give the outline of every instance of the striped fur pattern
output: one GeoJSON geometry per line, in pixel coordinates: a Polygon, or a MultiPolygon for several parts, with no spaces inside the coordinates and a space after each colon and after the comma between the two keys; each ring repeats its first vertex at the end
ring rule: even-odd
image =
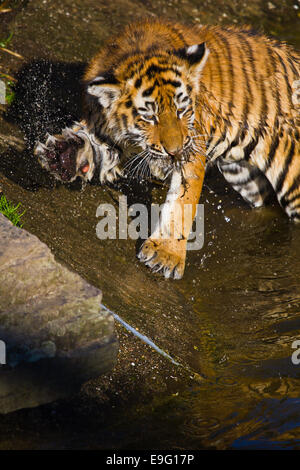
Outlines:
{"type": "MultiPolygon", "coordinates": [[[[136,154],[127,167],[136,162],[140,178],[148,171],[157,178],[164,179],[171,175],[171,186],[160,225],[144,244],[139,255],[140,259],[157,272],[161,272],[167,277],[181,278],[184,270],[186,242],[191,226],[183,222],[184,229],[177,240],[168,240],[163,227],[170,227],[172,216],[186,204],[192,204],[194,213],[202,188],[205,162],[216,163],[227,181],[254,207],[262,206],[270,192],[274,191],[280,203],[290,218],[300,221],[300,116],[300,79],[299,75],[300,55],[284,44],[255,33],[249,28],[201,26],[191,27],[155,20],[127,26],[122,34],[109,40],[91,62],[84,77],[85,88],[84,105],[85,132],[94,136],[93,140],[101,144],[103,138],[124,154],[128,145],[136,154]]],[[[101,169],[109,168],[110,174],[119,164],[119,154],[107,163],[102,155],[101,169]]]]}
{"type": "Polygon", "coordinates": [[[219,170],[223,175],[227,182],[231,184],[234,189],[242,196],[247,203],[253,207],[262,207],[269,196],[270,198],[272,194],[272,188],[269,182],[262,172],[256,167],[243,160],[239,162],[228,162],[223,159],[219,159],[217,162],[219,170]]]}
{"type": "Polygon", "coordinates": [[[183,163],[202,143],[206,148],[206,156],[209,161],[217,161],[220,170],[237,191],[254,206],[262,205],[269,191],[268,180],[276,193],[280,203],[290,217],[300,219],[299,109],[300,105],[299,55],[286,45],[257,34],[248,28],[224,28],[208,26],[189,28],[175,24],[156,22],[128,26],[123,35],[111,41],[92,61],[85,76],[87,84],[86,102],[87,120],[101,132],[109,135],[118,142],[135,143],[148,153],[151,171],[155,176],[164,178],[174,166],[174,159],[170,154],[164,133],[157,133],[161,123],[175,145],[187,150],[180,153],[183,163]],[[99,108],[100,98],[97,94],[97,84],[103,93],[101,114],[99,108]],[[176,117],[180,120],[180,141],[175,140],[178,135],[176,117]],[[187,51],[193,56],[193,49],[199,53],[189,63],[187,51]],[[203,60],[204,46],[207,54],[207,60],[203,60]],[[203,55],[199,54],[200,44],[203,55]],[[158,122],[162,117],[166,122],[158,122]]]}

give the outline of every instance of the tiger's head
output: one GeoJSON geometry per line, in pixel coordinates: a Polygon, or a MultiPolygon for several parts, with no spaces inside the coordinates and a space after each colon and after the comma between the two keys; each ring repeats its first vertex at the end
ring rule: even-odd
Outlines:
{"type": "Polygon", "coordinates": [[[147,163],[153,176],[164,180],[173,168],[179,168],[197,151],[196,132],[194,125],[196,107],[200,76],[209,54],[208,48],[202,43],[170,52],[162,51],[156,51],[154,55],[148,54],[142,54],[129,57],[113,71],[94,78],[87,85],[87,95],[93,102],[93,108],[100,112],[100,132],[111,137],[113,141],[120,145],[129,145],[139,148],[139,155],[143,161],[147,163]]]}

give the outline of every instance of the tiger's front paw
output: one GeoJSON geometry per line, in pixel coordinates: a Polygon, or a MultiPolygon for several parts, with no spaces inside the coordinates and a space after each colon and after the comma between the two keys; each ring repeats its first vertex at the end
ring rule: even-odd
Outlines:
{"type": "Polygon", "coordinates": [[[99,178],[102,185],[106,182],[111,183],[118,179],[122,175],[122,171],[118,165],[120,158],[119,151],[105,143],[100,143],[102,144],[98,144],[98,150],[100,150],[100,154],[98,158],[99,162],[100,169],[99,174],[99,178]]]}
{"type": "MultiPolygon", "coordinates": [[[[38,142],[34,150],[34,154],[37,156],[41,166],[47,170],[57,179],[65,183],[73,181],[78,176],[77,167],[77,157],[79,150],[83,148],[85,144],[84,140],[74,134],[54,136],[48,134],[45,144],[38,142]]],[[[81,169],[82,173],[86,173],[88,169],[87,163],[81,169]]]]}
{"type": "Polygon", "coordinates": [[[123,174],[118,166],[120,159],[119,151],[96,137],[94,133],[89,131],[84,124],[79,123],[70,128],[64,129],[60,135],[52,135],[48,134],[45,144],[38,142],[34,149],[34,153],[37,157],[42,167],[49,171],[55,178],[65,183],[74,181],[77,176],[86,181],[91,181],[97,168],[99,172],[99,177],[101,184],[114,181],[123,174]]]}
{"type": "Polygon", "coordinates": [[[186,252],[186,240],[168,239],[153,239],[149,238],[144,242],[138,255],[138,258],[148,266],[150,267],[153,272],[157,272],[162,274],[167,278],[181,279],[183,276],[185,266],[186,252]]]}

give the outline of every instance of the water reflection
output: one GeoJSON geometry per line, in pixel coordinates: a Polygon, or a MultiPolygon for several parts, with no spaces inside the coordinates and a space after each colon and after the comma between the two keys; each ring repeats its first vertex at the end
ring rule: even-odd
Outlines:
{"type": "Polygon", "coordinates": [[[208,446],[220,448],[278,448],[299,447],[300,431],[300,388],[299,384],[300,366],[294,365],[291,360],[293,340],[300,339],[300,236],[299,228],[294,226],[280,214],[276,206],[258,211],[247,210],[236,198],[236,208],[230,204],[231,196],[221,195],[225,214],[213,209],[214,196],[207,192],[204,196],[206,200],[206,229],[205,260],[198,254],[191,254],[185,280],[178,288],[191,303],[199,319],[197,354],[193,365],[206,372],[207,382],[191,389],[188,396],[191,401],[187,407],[193,417],[185,422],[184,432],[208,446]],[[225,221],[224,214],[230,217],[230,225],[225,221]]]}

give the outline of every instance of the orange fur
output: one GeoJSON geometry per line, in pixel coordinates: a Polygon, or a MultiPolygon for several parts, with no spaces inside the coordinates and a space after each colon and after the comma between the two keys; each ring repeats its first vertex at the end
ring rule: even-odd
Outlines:
{"type": "Polygon", "coordinates": [[[184,269],[186,240],[192,224],[184,222],[179,238],[174,237],[177,228],[171,222],[171,215],[190,202],[195,212],[203,184],[205,160],[216,161],[222,174],[253,207],[263,204],[271,186],[274,190],[280,203],[292,219],[300,220],[300,122],[299,113],[300,97],[299,54],[285,44],[255,33],[248,27],[189,26],[157,20],[148,20],[126,26],[124,31],[110,39],[90,63],[85,73],[84,116],[88,131],[100,141],[102,136],[124,149],[127,142],[142,150],[141,155],[149,154],[149,168],[154,176],[164,179],[173,171],[170,194],[167,200],[163,223],[142,247],[140,258],[154,270],[160,270],[168,277],[181,278],[184,269]],[[169,240],[164,235],[166,220],[169,224],[169,240]]]}

